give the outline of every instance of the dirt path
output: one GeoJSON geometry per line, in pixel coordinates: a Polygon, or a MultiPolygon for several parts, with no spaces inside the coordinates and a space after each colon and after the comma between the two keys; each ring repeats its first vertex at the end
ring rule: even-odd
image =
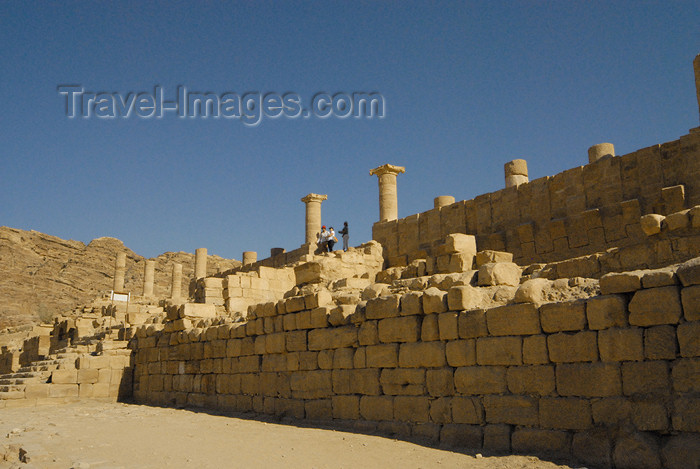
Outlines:
{"type": "Polygon", "coordinates": [[[479,458],[391,439],[322,429],[306,428],[175,409],[167,409],[135,405],[82,402],[63,406],[0,410],[0,467],[76,468],[390,468],[550,469],[567,467],[526,456],[488,457],[479,458]],[[2,461],[2,450],[11,447],[10,454],[16,458],[21,449],[27,452],[28,464],[2,461]]]}

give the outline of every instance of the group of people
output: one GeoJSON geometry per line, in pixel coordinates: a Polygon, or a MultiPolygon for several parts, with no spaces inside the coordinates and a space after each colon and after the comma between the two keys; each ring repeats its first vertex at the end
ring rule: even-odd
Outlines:
{"type": "MultiPolygon", "coordinates": [[[[317,243],[322,252],[333,252],[333,247],[338,240],[336,237],[335,232],[332,226],[327,230],[325,225],[324,225],[319,235],[317,243]]],[[[349,234],[348,223],[346,220],[343,227],[339,232],[343,240],[343,250],[348,251],[349,234]]]]}

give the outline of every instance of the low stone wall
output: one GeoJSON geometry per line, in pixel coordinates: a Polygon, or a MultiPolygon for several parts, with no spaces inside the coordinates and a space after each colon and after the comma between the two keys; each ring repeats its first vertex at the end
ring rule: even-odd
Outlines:
{"type": "Polygon", "coordinates": [[[689,467],[700,462],[700,263],[692,262],[682,273],[641,272],[606,275],[601,281],[602,296],[564,303],[507,305],[486,310],[464,310],[469,301],[469,286],[454,287],[441,294],[416,292],[380,297],[355,306],[333,304],[327,291],[294,297],[252,308],[247,322],[167,333],[143,327],[132,344],[135,351],[134,396],[137,402],[283,415],[313,421],[329,421],[361,431],[373,431],[488,451],[524,453],[575,460],[598,467],[689,467]]]}

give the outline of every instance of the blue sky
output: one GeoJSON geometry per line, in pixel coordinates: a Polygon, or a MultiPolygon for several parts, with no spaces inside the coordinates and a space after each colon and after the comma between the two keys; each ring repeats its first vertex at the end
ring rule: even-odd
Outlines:
{"type": "Polygon", "coordinates": [[[206,247],[211,254],[240,259],[243,250],[254,250],[266,258],[271,247],[297,248],[304,240],[304,205],[299,199],[310,192],[329,194],[323,205],[323,222],[338,227],[349,220],[352,245],[371,239],[371,226],[378,218],[378,182],[367,171],[386,162],[407,167],[398,178],[399,217],[431,209],[436,195],[453,195],[459,201],[504,187],[503,164],[515,158],[527,158],[531,180],[587,163],[587,147],[600,142],[614,142],[618,155],[677,138],[699,124],[692,60],[700,51],[700,4],[696,1],[650,2],[544,1],[414,2],[36,2],[0,2],[0,163],[0,224],[87,242],[99,236],[115,236],[142,256],[206,247]],[[386,101],[384,119],[298,118],[265,119],[254,128],[234,119],[181,119],[170,113],[161,118],[66,118],[64,97],[56,91],[61,84],[78,84],[88,91],[126,94],[151,91],[159,84],[170,99],[180,84],[193,91],[298,93],[306,107],[317,92],[380,92],[386,101]]]}

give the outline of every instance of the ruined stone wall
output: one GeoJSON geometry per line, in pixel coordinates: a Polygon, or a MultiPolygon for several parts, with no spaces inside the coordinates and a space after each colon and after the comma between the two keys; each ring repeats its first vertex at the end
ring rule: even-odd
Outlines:
{"type": "Polygon", "coordinates": [[[461,286],[438,294],[416,291],[371,299],[359,305],[335,305],[327,290],[252,307],[247,322],[210,327],[163,331],[145,327],[138,330],[134,342],[134,397],[140,403],[199,406],[213,409],[265,413],[315,421],[329,421],[361,431],[373,431],[498,452],[516,452],[574,459],[598,467],[687,467],[700,440],[700,262],[677,270],[610,274],[600,280],[602,294],[585,300],[537,305],[527,303],[464,311],[461,286]]]}
{"type": "Polygon", "coordinates": [[[642,231],[639,220],[641,215],[652,213],[665,215],[700,204],[700,132],[693,132],[674,141],[642,149],[623,156],[607,158],[551,176],[542,178],[410,216],[402,219],[376,223],[373,228],[373,238],[381,243],[389,266],[398,266],[432,255],[430,247],[450,233],[476,234],[478,248],[512,252],[517,263],[524,265],[536,262],[551,262],[587,255],[614,247],[647,246],[654,249],[642,231]]]}

